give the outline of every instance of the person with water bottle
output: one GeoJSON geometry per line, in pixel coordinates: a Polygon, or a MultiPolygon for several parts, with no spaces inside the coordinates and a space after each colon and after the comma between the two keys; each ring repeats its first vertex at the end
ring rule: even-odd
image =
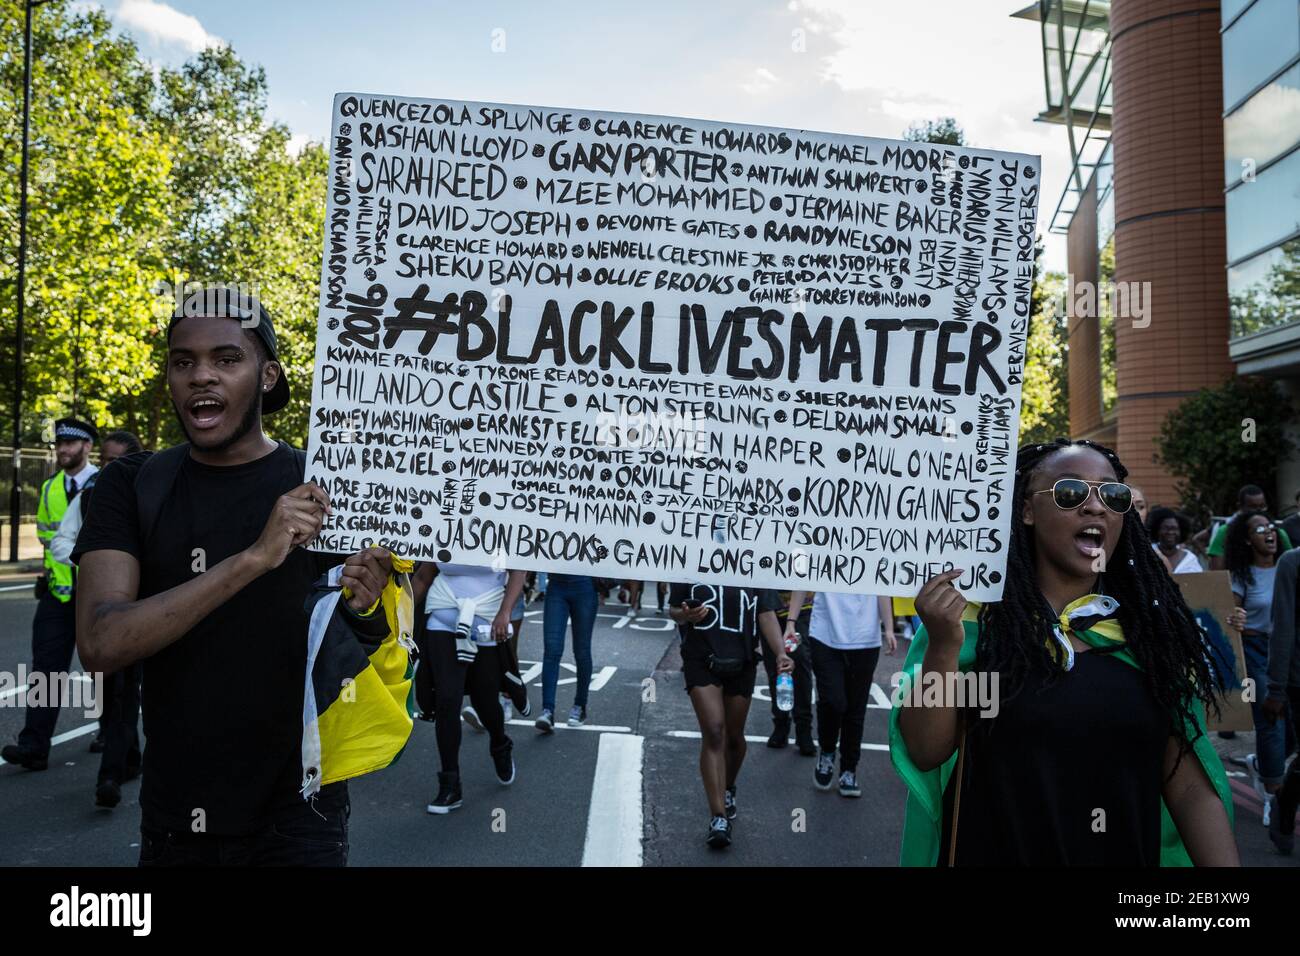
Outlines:
{"type": "Polygon", "coordinates": [[[783,646],[776,613],[781,598],[774,592],[762,589],[701,584],[673,584],[669,593],[670,617],[679,624],[683,677],[699,723],[701,735],[700,769],[711,814],[706,844],[718,850],[731,844],[733,822],[737,816],[736,781],[747,750],[744,729],[755,685],[757,648],[760,632],[775,656],[778,674],[787,675],[794,667],[783,646]]]}
{"type": "MultiPolygon", "coordinates": [[[[856,775],[871,684],[883,640],[890,655],[895,654],[894,622],[890,598],[870,595],[817,592],[808,628],[813,672],[816,680],[819,748],[813,779],[818,789],[829,790],[834,780],[835,756],[839,752],[838,793],[845,797],[861,797],[861,790],[856,775]]],[[[795,590],[790,597],[785,638],[798,640],[797,621],[807,593],[795,590]]]]}

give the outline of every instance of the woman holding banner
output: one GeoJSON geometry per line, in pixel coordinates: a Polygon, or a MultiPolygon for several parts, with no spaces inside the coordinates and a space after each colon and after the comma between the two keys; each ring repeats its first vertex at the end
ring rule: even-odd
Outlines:
{"type": "Polygon", "coordinates": [[[1004,593],[999,603],[969,605],[952,583],[963,571],[956,568],[928,580],[915,601],[923,625],[910,648],[896,706],[891,713],[891,756],[909,791],[901,862],[912,865],[1237,865],[1231,821],[1231,798],[1225,774],[1204,729],[1204,709],[1213,703],[1213,685],[1200,630],[1133,511],[1126,470],[1113,451],[1090,442],[1060,440],[1021,448],[1017,457],[1004,593]],[[971,683],[960,672],[991,684],[995,692],[980,712],[961,699],[971,683]]]}

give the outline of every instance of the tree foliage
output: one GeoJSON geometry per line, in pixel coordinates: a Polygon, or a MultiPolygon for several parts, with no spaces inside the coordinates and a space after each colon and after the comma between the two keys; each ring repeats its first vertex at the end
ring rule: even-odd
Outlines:
{"type": "Polygon", "coordinates": [[[910,141],[923,142],[960,147],[968,145],[963,130],[954,117],[940,117],[935,119],[913,123],[905,132],[903,138],[910,141]]]}
{"type": "MultiPolygon", "coordinates": [[[[52,419],[75,409],[104,428],[127,427],[151,446],[180,439],[162,376],[166,326],[174,300],[169,293],[189,282],[234,282],[254,289],[276,320],[284,360],[295,390],[294,404],[267,424],[286,440],[304,442],[323,228],[326,156],[318,145],[291,154],[288,129],[268,121],[263,70],[244,64],[229,47],[206,49],[177,69],[153,69],[129,38],[115,36],[104,12],[59,0],[40,5],[33,12],[33,60],[25,346],[21,370],[14,363],[22,82],[23,0],[0,0],[0,136],[13,147],[0,154],[0,319],[6,332],[0,347],[6,371],[24,376],[24,442],[46,439],[52,419]]],[[[0,414],[12,418],[12,395],[0,394],[0,414]]]]}
{"type": "Polygon", "coordinates": [[[1167,416],[1156,440],[1158,458],[1178,480],[1176,484],[1183,509],[1203,519],[1233,512],[1238,489],[1245,484],[1259,484],[1275,502],[1274,488],[1278,461],[1286,459],[1295,448],[1286,435],[1286,427],[1295,416],[1291,406],[1274,381],[1260,378],[1234,377],[1217,387],[1202,389],[1167,416]]]}

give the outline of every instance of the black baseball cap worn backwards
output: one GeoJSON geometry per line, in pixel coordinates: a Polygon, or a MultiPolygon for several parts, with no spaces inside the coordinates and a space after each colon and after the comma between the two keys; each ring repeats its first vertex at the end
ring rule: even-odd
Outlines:
{"type": "MultiPolygon", "coordinates": [[[[265,347],[270,358],[278,361],[277,340],[271,316],[256,297],[234,286],[212,285],[190,292],[174,312],[169,322],[167,334],[169,343],[174,328],[182,320],[188,318],[226,318],[239,320],[243,327],[251,329],[265,347]]],[[[265,415],[275,412],[286,406],[290,397],[290,389],[282,366],[276,386],[262,395],[262,410],[265,415]]]]}

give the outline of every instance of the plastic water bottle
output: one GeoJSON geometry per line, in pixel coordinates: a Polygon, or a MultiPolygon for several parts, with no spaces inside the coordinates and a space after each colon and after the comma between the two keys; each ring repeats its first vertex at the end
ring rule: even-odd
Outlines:
{"type": "Polygon", "coordinates": [[[787,672],[778,675],[776,682],[776,701],[778,709],[784,712],[792,711],[794,704],[794,692],[792,675],[787,672]]]}

